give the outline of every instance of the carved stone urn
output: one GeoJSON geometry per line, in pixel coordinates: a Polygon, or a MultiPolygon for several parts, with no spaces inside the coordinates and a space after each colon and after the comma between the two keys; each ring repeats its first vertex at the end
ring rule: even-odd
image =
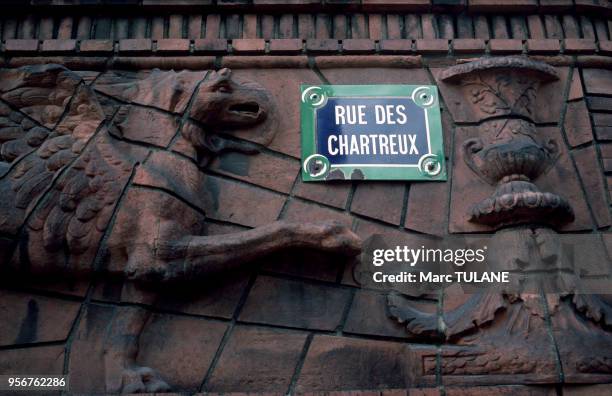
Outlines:
{"type": "Polygon", "coordinates": [[[442,80],[451,84],[458,84],[466,97],[473,102],[484,115],[484,121],[479,127],[479,137],[465,141],[462,147],[466,163],[481,179],[497,187],[493,195],[475,204],[471,209],[470,221],[497,227],[527,223],[538,223],[556,226],[574,220],[572,208],[564,198],[552,193],[540,191],[533,181],[546,172],[555,162],[559,153],[557,142],[540,136],[532,120],[533,106],[540,83],[558,79],[557,72],[549,65],[520,57],[486,59],[451,67],[443,72],[442,80]]]}

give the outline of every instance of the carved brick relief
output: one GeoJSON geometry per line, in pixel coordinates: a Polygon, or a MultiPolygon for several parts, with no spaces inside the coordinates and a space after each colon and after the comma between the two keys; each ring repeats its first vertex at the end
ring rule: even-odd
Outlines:
{"type": "MultiPolygon", "coordinates": [[[[390,316],[405,326],[408,333],[432,338],[441,337],[447,342],[439,355],[434,351],[420,351],[421,362],[414,367],[426,383],[435,375],[436,360],[440,355],[443,383],[450,385],[477,383],[556,383],[565,373],[565,382],[595,382],[612,380],[611,351],[604,344],[611,345],[610,321],[612,310],[608,297],[581,290],[579,273],[583,271],[608,277],[609,263],[602,243],[584,242],[583,249],[591,254],[600,254],[600,259],[592,260],[599,268],[580,269],[580,260],[567,261],[560,249],[561,239],[555,229],[570,229],[572,223],[586,217],[590,220],[588,208],[573,204],[585,201],[563,196],[563,188],[554,193],[545,190],[556,184],[578,182],[558,128],[536,128],[536,100],[539,84],[557,78],[557,72],[549,65],[523,58],[508,57],[480,60],[451,67],[438,74],[442,92],[473,99],[469,103],[480,120],[479,126],[459,128],[456,137],[456,152],[451,205],[451,231],[497,231],[492,237],[488,260],[495,270],[510,270],[520,277],[517,288],[486,289],[472,294],[462,291],[458,285],[446,289],[441,316],[419,310],[400,294],[391,294],[388,298],[390,316]],[[538,271],[548,274],[544,277],[534,276],[538,271]],[[562,345],[556,353],[554,345],[562,345]],[[550,315],[552,326],[546,322],[550,315]],[[487,375],[477,379],[473,375],[487,375]]],[[[577,186],[567,191],[581,191],[577,186]]]]}
{"type": "MultiPolygon", "coordinates": [[[[213,176],[204,174],[204,167],[220,153],[235,152],[251,155],[258,153],[257,146],[231,136],[237,131],[251,131],[260,147],[270,144],[275,132],[276,110],[268,92],[257,83],[233,79],[229,68],[214,72],[106,72],[95,78],[91,86],[77,74],[60,65],[42,65],[0,71],[1,192],[6,197],[0,206],[0,233],[15,240],[3,254],[0,268],[13,275],[26,274],[50,277],[81,278],[99,274],[127,279],[141,286],[140,303],[155,302],[158,287],[165,282],[190,283],[241,267],[256,258],[289,248],[299,248],[354,255],[360,251],[360,239],[346,227],[333,222],[295,223],[276,221],[278,212],[249,224],[258,228],[222,236],[205,236],[205,212],[232,218],[238,210],[257,210],[249,207],[231,207],[231,199],[219,198],[219,185],[213,176]],[[267,128],[260,130],[255,127],[266,124],[267,128]]],[[[103,349],[106,392],[166,391],[170,387],[154,369],[137,365],[138,342],[152,315],[142,308],[122,307],[113,320],[103,349]]]]}

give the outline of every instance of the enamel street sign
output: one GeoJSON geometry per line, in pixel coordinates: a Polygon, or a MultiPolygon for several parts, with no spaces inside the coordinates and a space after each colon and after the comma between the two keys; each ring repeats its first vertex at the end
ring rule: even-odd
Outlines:
{"type": "Polygon", "coordinates": [[[408,180],[446,181],[442,131],[437,90],[436,86],[416,85],[301,85],[302,175],[304,181],[318,181],[346,179],[408,180]]]}

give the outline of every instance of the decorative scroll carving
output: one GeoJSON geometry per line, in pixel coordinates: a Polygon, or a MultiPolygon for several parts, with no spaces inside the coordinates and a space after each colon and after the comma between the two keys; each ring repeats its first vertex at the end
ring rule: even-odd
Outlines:
{"type": "MultiPolygon", "coordinates": [[[[452,309],[444,309],[441,314],[420,312],[401,294],[388,295],[389,316],[405,325],[409,333],[434,340],[442,336],[450,345],[442,347],[440,368],[447,381],[453,377],[487,375],[481,382],[495,382],[502,376],[524,376],[520,381],[547,383],[559,381],[556,361],[559,357],[563,362],[565,376],[581,382],[598,382],[612,380],[612,353],[604,345],[612,339],[609,332],[612,318],[612,304],[606,296],[582,292],[578,270],[571,266],[576,262],[565,255],[559,235],[550,228],[573,221],[573,211],[567,200],[556,194],[540,191],[533,181],[543,176],[559,157],[558,141],[541,138],[532,120],[536,95],[540,83],[557,79],[557,72],[549,65],[519,57],[483,59],[452,67],[441,73],[441,80],[469,93],[473,101],[485,115],[479,127],[479,136],[462,142],[463,158],[471,170],[486,183],[496,186],[495,192],[483,201],[474,203],[469,220],[501,229],[493,235],[487,261],[493,270],[513,272],[513,285],[497,290],[485,290],[475,293],[452,309]],[[547,317],[552,321],[559,352],[557,357],[550,351],[547,317]]],[[[423,358],[422,375],[435,374],[435,354],[423,358]]],[[[602,244],[596,248],[605,256],[602,244]]],[[[608,259],[603,258],[602,268],[608,259]]]]}
{"type": "MultiPolygon", "coordinates": [[[[228,131],[256,126],[275,117],[272,98],[256,83],[235,81],[229,68],[214,72],[175,72],[105,73],[90,87],[78,75],[59,65],[40,65],[0,71],[0,173],[0,233],[17,241],[12,251],[0,255],[0,271],[28,272],[34,275],[88,276],[96,272],[123,277],[148,288],[143,294],[154,299],[156,286],[162,283],[194,281],[244,265],[256,258],[287,248],[308,248],[353,256],[360,252],[360,239],[345,227],[334,223],[298,224],[279,221],[244,232],[220,236],[203,236],[203,216],[192,211],[178,199],[197,201],[207,186],[200,168],[219,152],[231,150],[253,154],[257,152],[253,145],[227,135],[228,131]],[[120,105],[109,106],[109,97],[120,105]],[[163,186],[158,188],[142,188],[138,186],[163,186]]],[[[149,316],[149,312],[139,308],[123,307],[110,326],[105,355],[107,392],[156,392],[170,388],[152,369],[137,366],[138,339],[149,316]]],[[[273,135],[268,135],[262,142],[269,143],[273,135]]]]}

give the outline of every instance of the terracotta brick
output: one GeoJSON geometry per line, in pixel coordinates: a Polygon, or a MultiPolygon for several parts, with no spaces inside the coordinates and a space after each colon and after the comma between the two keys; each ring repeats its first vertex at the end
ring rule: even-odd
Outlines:
{"type": "Polygon", "coordinates": [[[527,39],[527,49],[528,53],[553,54],[559,53],[561,48],[559,40],[553,39],[527,39]]]}
{"type": "Polygon", "coordinates": [[[291,221],[304,221],[307,219],[312,222],[323,221],[335,221],[340,222],[350,227],[352,220],[350,216],[347,213],[338,211],[300,200],[294,199],[288,203],[283,219],[291,221]]]}
{"type": "Polygon", "coordinates": [[[574,157],[578,171],[584,185],[585,191],[594,215],[598,227],[610,226],[611,221],[606,191],[600,170],[597,154],[594,146],[590,146],[585,148],[579,149],[574,151],[574,157]]]}
{"type": "Polygon", "coordinates": [[[300,167],[299,161],[262,152],[256,155],[250,155],[237,152],[227,152],[217,156],[208,167],[213,171],[281,192],[286,193],[290,191],[300,167]]]}
{"type": "Polygon", "coordinates": [[[156,51],[160,53],[189,53],[190,49],[190,40],[186,39],[171,38],[169,39],[162,39],[157,41],[156,51]]]}
{"type": "Polygon", "coordinates": [[[555,396],[556,394],[554,387],[536,386],[530,386],[516,385],[512,386],[508,385],[497,385],[495,386],[482,386],[448,387],[445,388],[445,394],[448,396],[508,396],[512,395],[521,396],[555,396]]]}
{"type": "Polygon", "coordinates": [[[313,38],[320,39],[327,39],[333,36],[331,29],[332,23],[329,14],[316,14],[314,27],[315,37],[313,38]]]}
{"type": "Polygon", "coordinates": [[[58,28],[57,35],[57,39],[71,39],[72,37],[73,17],[67,16],[69,17],[65,17],[61,18],[58,28]]]}
{"type": "Polygon", "coordinates": [[[400,10],[405,12],[414,11],[423,11],[429,9],[430,4],[430,0],[363,0],[362,5],[364,9],[374,9],[378,11],[395,11],[400,10]]]}
{"type": "Polygon", "coordinates": [[[344,53],[351,54],[363,54],[374,53],[375,49],[375,43],[373,40],[365,39],[346,39],[342,41],[342,49],[344,53]]]}
{"type": "Polygon", "coordinates": [[[491,25],[493,36],[497,39],[509,39],[510,37],[508,30],[508,26],[506,18],[504,15],[493,15],[491,18],[491,25]]]}
{"type": "Polygon", "coordinates": [[[498,12],[517,11],[525,13],[535,11],[538,4],[536,0],[468,0],[468,10],[475,12],[498,12]]]}
{"type": "Polygon", "coordinates": [[[220,15],[216,14],[208,14],[206,20],[205,39],[220,39],[220,15]]]}
{"type": "Polygon", "coordinates": [[[206,178],[203,191],[213,192],[210,202],[206,202],[208,207],[205,211],[208,217],[216,220],[227,221],[234,223],[253,227],[266,224],[276,220],[285,199],[282,195],[259,189],[235,182],[211,176],[206,178]],[[252,211],[253,205],[257,205],[258,211],[252,211]],[[219,204],[223,201],[223,205],[219,204]]]}
{"type": "Polygon", "coordinates": [[[315,37],[314,24],[314,19],[317,15],[305,14],[300,14],[298,17],[298,37],[302,39],[307,39],[315,37]]]}
{"type": "Polygon", "coordinates": [[[448,204],[447,206],[449,184],[446,182],[431,182],[429,183],[412,183],[409,190],[406,216],[404,226],[408,229],[431,235],[445,235],[448,229],[447,224],[448,204]]]}
{"type": "Polygon", "coordinates": [[[306,340],[306,334],[297,332],[253,327],[237,326],[233,331],[209,380],[205,387],[208,391],[219,392],[239,392],[247,390],[251,392],[285,392],[288,388],[306,340]]]}
{"type": "Polygon", "coordinates": [[[31,348],[25,348],[4,350],[0,350],[0,371],[3,375],[10,374],[20,374],[39,375],[44,372],[47,375],[59,375],[63,374],[63,370],[65,355],[64,353],[65,349],[65,345],[53,345],[49,346],[43,346],[31,348]]]}
{"type": "Polygon", "coordinates": [[[253,38],[251,39],[257,38],[257,28],[258,16],[255,14],[247,14],[243,16],[243,30],[242,37],[245,38],[253,38]]]}
{"type": "Polygon", "coordinates": [[[106,334],[106,330],[112,319],[115,308],[96,304],[89,304],[82,317],[76,330],[75,337],[70,350],[69,371],[71,375],[70,388],[71,392],[75,392],[92,393],[96,392],[101,393],[105,392],[104,359],[104,342],[106,334]]]}
{"type": "Polygon", "coordinates": [[[612,127],[595,127],[594,129],[596,137],[599,140],[608,141],[612,140],[612,127]]]}
{"type": "MultiPolygon", "coordinates": [[[[406,330],[405,326],[389,319],[387,312],[387,298],[385,293],[372,291],[358,290],[355,295],[344,328],[343,332],[365,335],[387,337],[408,338],[409,333],[406,330]]],[[[433,307],[434,313],[436,308],[436,303],[429,303],[433,307]]]]}
{"type": "Polygon", "coordinates": [[[79,18],[77,27],[76,38],[79,39],[89,39],[90,37],[91,23],[91,18],[87,16],[83,16],[79,18]]]}
{"type": "Polygon", "coordinates": [[[76,50],[76,40],[43,40],[41,47],[41,51],[46,52],[52,52],[59,53],[72,52],[76,50]]]}
{"type": "Polygon", "coordinates": [[[449,41],[445,39],[416,39],[416,51],[422,53],[447,53],[449,48],[449,41]]]}
{"type": "Polygon", "coordinates": [[[260,25],[261,23],[261,34],[262,38],[266,39],[270,39],[274,38],[274,27],[275,23],[273,15],[262,15],[260,25]]]}
{"type": "Polygon", "coordinates": [[[227,51],[228,47],[228,41],[224,39],[210,38],[204,39],[196,39],[194,42],[194,52],[215,53],[223,53],[227,51]]]}
{"type": "MultiPolygon", "coordinates": [[[[22,21],[21,28],[21,36],[18,36],[24,39],[31,39],[35,38],[36,26],[37,22],[34,15],[29,15],[22,21]]],[[[61,37],[64,38],[71,38],[69,37],[61,37]]]]}
{"type": "Polygon", "coordinates": [[[454,21],[452,15],[443,14],[438,16],[438,20],[439,38],[452,39],[455,37],[454,25],[454,21]]]}
{"type": "Polygon", "coordinates": [[[113,46],[113,42],[110,40],[82,40],[79,47],[80,52],[97,53],[105,53],[112,52],[114,47],[113,46]]]}
{"type": "Polygon", "coordinates": [[[470,39],[474,37],[473,19],[471,15],[462,14],[457,16],[457,38],[461,38],[470,39]]]}
{"type": "Polygon", "coordinates": [[[51,39],[53,36],[54,23],[54,19],[47,15],[45,15],[41,17],[39,25],[39,31],[38,35],[40,39],[51,39]]]}
{"type": "Polygon", "coordinates": [[[593,137],[589,113],[584,100],[581,100],[568,103],[564,124],[564,128],[569,144],[573,147],[592,141],[593,137]]]}
{"type": "Polygon", "coordinates": [[[306,49],[308,52],[317,53],[335,52],[339,51],[339,44],[338,40],[334,39],[310,39],[306,41],[306,49]]]}
{"type": "Polygon", "coordinates": [[[381,40],[383,37],[382,14],[368,14],[368,33],[367,37],[373,40],[381,40]]]}
{"type": "Polygon", "coordinates": [[[593,122],[595,126],[612,127],[612,114],[604,113],[593,113],[592,116],[593,122]]]}
{"type": "Polygon", "coordinates": [[[489,40],[490,49],[492,53],[521,53],[523,50],[523,44],[522,40],[512,39],[496,39],[498,38],[489,40]]]}
{"type": "Polygon", "coordinates": [[[400,24],[400,18],[403,26],[404,18],[399,15],[393,14],[387,14],[387,39],[402,39],[402,27],[400,24]]]}
{"type": "Polygon", "coordinates": [[[612,41],[610,40],[602,40],[600,41],[599,42],[599,53],[603,55],[612,55],[612,41]]]}
{"type": "Polygon", "coordinates": [[[539,0],[540,9],[545,12],[554,12],[565,11],[572,8],[573,4],[573,0],[539,0]]]}
{"type": "Polygon", "coordinates": [[[612,90],[612,70],[587,68],[583,70],[584,83],[587,93],[592,94],[609,94],[612,90]]]}
{"type": "Polygon", "coordinates": [[[160,374],[164,378],[178,389],[193,391],[197,391],[212,362],[227,327],[226,323],[198,318],[166,314],[153,314],[147,323],[140,338],[140,349],[138,355],[138,363],[144,366],[155,368],[160,374]],[[181,342],[166,342],[173,339],[181,339],[181,342]],[[167,364],[160,364],[160,362],[167,362],[167,364]]]}
{"type": "Polygon", "coordinates": [[[566,53],[580,53],[578,54],[587,53],[591,53],[596,51],[596,46],[594,40],[586,39],[578,39],[568,38],[564,40],[565,50],[566,53]]]}
{"type": "Polygon", "coordinates": [[[473,53],[484,52],[486,48],[485,40],[481,39],[454,39],[452,43],[453,47],[453,51],[456,53],[473,53]]]}
{"type": "Polygon", "coordinates": [[[311,249],[292,249],[276,253],[263,262],[262,270],[279,274],[282,274],[300,278],[319,280],[321,281],[335,283],[338,277],[339,272],[341,272],[346,264],[346,260],[339,259],[337,256],[311,249]]]}
{"type": "MultiPolygon", "coordinates": [[[[437,28],[433,14],[423,14],[421,17],[422,39],[430,40],[438,38],[437,32],[437,28]]],[[[412,37],[411,35],[407,37],[412,37]]]]}
{"type": "Polygon", "coordinates": [[[297,328],[328,330],[334,330],[341,324],[342,316],[350,297],[349,289],[275,278],[264,276],[258,278],[250,292],[239,318],[239,321],[297,328]]]}
{"type": "Polygon", "coordinates": [[[351,187],[350,183],[343,182],[331,183],[307,183],[302,181],[301,176],[294,190],[295,196],[315,201],[342,209],[345,207],[351,187]]]}
{"type": "Polygon", "coordinates": [[[476,15],[473,20],[474,28],[474,37],[483,39],[487,39],[491,37],[491,33],[489,28],[489,24],[486,15],[476,15]]]}
{"type": "Polygon", "coordinates": [[[563,39],[563,32],[561,24],[558,16],[554,15],[544,15],[544,25],[546,30],[547,38],[563,39]]]}
{"type": "Polygon", "coordinates": [[[572,78],[570,84],[570,88],[567,101],[571,101],[581,99],[585,96],[584,95],[582,87],[582,83],[579,70],[575,70],[572,75],[572,78]]]}
{"type": "Polygon", "coordinates": [[[270,41],[270,46],[269,44],[270,53],[277,54],[275,53],[286,54],[296,54],[301,53],[303,48],[303,44],[302,39],[274,39],[270,41]]]}
{"type": "Polygon", "coordinates": [[[580,38],[580,31],[577,20],[573,15],[562,15],[562,24],[564,32],[564,36],[567,40],[567,38],[580,38]]]}
{"type": "Polygon", "coordinates": [[[323,335],[316,335],[310,346],[298,380],[296,391],[300,392],[313,391],[324,391],[366,389],[404,388],[408,385],[406,375],[397,375],[405,370],[408,363],[406,344],[392,342],[339,337],[323,335]]]}
{"type": "Polygon", "coordinates": [[[190,15],[188,21],[187,34],[187,38],[192,39],[198,39],[201,37],[203,28],[202,21],[202,15],[190,15]]]}
{"type": "Polygon", "coordinates": [[[612,391],[612,384],[598,384],[596,385],[567,385],[563,387],[563,395],[568,396],[604,396],[609,395],[612,391]]]}
{"type": "Polygon", "coordinates": [[[380,49],[382,53],[389,54],[397,54],[412,53],[413,51],[412,47],[413,43],[413,40],[397,39],[389,39],[387,40],[382,40],[380,43],[380,49]]]}
{"type": "Polygon", "coordinates": [[[348,36],[347,28],[348,24],[347,19],[349,16],[342,14],[336,14],[332,16],[333,20],[333,37],[339,39],[346,39],[348,36]]]}
{"type": "Polygon", "coordinates": [[[4,346],[54,341],[63,341],[68,337],[72,324],[76,317],[80,307],[79,302],[58,299],[11,291],[0,291],[0,310],[3,314],[3,319],[0,323],[0,345],[4,346]]]}
{"type": "Polygon", "coordinates": [[[367,23],[366,24],[366,19],[365,15],[361,13],[351,15],[351,26],[350,30],[352,39],[364,39],[369,37],[368,33],[369,27],[367,23]]]}
{"type": "Polygon", "coordinates": [[[604,97],[588,97],[587,100],[589,109],[592,111],[607,111],[612,108],[612,98],[604,97]]]}
{"type": "Polygon", "coordinates": [[[329,68],[322,71],[326,78],[333,84],[401,84],[408,80],[415,84],[429,84],[429,77],[425,70],[421,68],[366,67],[361,68],[329,68]]]}
{"type": "Polygon", "coordinates": [[[230,14],[224,16],[225,22],[225,38],[230,39],[236,39],[241,37],[241,31],[240,33],[241,25],[241,16],[237,14],[230,14]]]}
{"type": "Polygon", "coordinates": [[[529,33],[526,25],[526,21],[524,16],[510,16],[510,23],[512,38],[517,39],[528,39],[529,33]]]}
{"type": "Polygon", "coordinates": [[[124,39],[119,41],[119,52],[124,53],[146,53],[152,50],[152,39],[124,39]]]}
{"type": "Polygon", "coordinates": [[[234,39],[232,42],[232,47],[235,52],[240,54],[251,53],[261,53],[265,52],[265,40],[261,39],[234,39]]]}
{"type": "Polygon", "coordinates": [[[392,224],[398,225],[403,209],[406,186],[404,183],[392,182],[370,182],[368,183],[358,184],[354,194],[351,209],[352,212],[383,221],[392,224]]]}
{"type": "Polygon", "coordinates": [[[284,39],[294,38],[294,18],[292,14],[282,14],[279,19],[279,25],[278,32],[279,38],[284,39]]]}
{"type": "Polygon", "coordinates": [[[20,53],[29,52],[36,52],[38,49],[38,40],[32,39],[9,39],[5,41],[4,50],[7,52],[16,52],[20,53]]]}
{"type": "Polygon", "coordinates": [[[599,146],[602,158],[605,159],[612,159],[612,144],[600,144],[599,146]]]}

